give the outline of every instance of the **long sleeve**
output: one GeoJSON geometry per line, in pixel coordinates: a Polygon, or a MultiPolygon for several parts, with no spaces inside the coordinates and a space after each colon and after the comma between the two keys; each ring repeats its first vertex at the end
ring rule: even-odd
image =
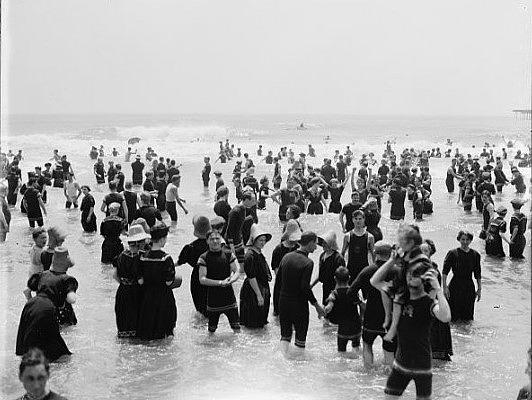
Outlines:
{"type": "Polygon", "coordinates": [[[456,265],[456,254],[455,250],[450,250],[447,254],[444,261],[443,268],[443,272],[442,270],[443,275],[448,275],[451,270],[452,266],[456,265]]]}
{"type": "Polygon", "coordinates": [[[477,252],[475,252],[475,263],[473,267],[473,273],[476,280],[481,279],[481,271],[480,258],[480,254],[477,252]]]}

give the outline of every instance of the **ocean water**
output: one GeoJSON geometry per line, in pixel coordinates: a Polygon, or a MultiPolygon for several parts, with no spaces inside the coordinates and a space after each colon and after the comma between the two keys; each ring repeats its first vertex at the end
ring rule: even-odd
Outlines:
{"type": "MultiPolygon", "coordinates": [[[[204,323],[196,318],[189,290],[190,266],[178,267],[184,279],[182,287],[174,291],[178,308],[178,320],[174,339],[142,344],[117,339],[114,315],[114,297],[117,286],[111,276],[111,269],[99,263],[102,238],[97,235],[91,238],[82,235],[78,211],[65,211],[62,189],[50,189],[47,224],[58,224],[70,233],[65,243],[77,265],[69,271],[81,283],[75,308],[79,322],[62,333],[73,355],[69,360],[52,366],[51,388],[69,398],[82,399],[205,399],[277,398],[306,399],[339,398],[366,399],[382,398],[387,375],[381,364],[382,356],[379,339],[375,344],[377,367],[369,372],[364,369],[360,358],[344,358],[337,354],[334,328],[323,328],[312,309],[305,360],[285,359],[278,350],[280,332],[277,320],[271,316],[269,325],[263,330],[233,334],[223,316],[216,334],[210,338],[204,323]]],[[[190,213],[185,216],[180,210],[178,226],[170,235],[165,250],[176,259],[183,246],[193,240],[191,219],[196,214],[213,215],[214,181],[208,191],[203,189],[200,174],[203,156],[217,157],[218,141],[228,139],[252,157],[257,165],[256,176],[272,176],[273,168],[260,160],[255,151],[259,145],[276,153],[281,146],[292,147],[297,154],[313,143],[318,157],[308,160],[312,166],[349,144],[357,156],[372,151],[380,158],[386,139],[395,142],[396,152],[406,147],[447,149],[447,137],[467,153],[478,154],[484,142],[492,143],[495,154],[511,139],[516,145],[509,152],[511,158],[517,149],[525,149],[530,140],[530,121],[515,120],[512,116],[495,118],[308,116],[103,116],[29,116],[3,117],[1,139],[2,151],[24,149],[23,173],[45,163],[56,148],[71,160],[78,182],[92,186],[96,202],[100,204],[105,192],[96,187],[88,154],[92,145],[124,152],[128,137],[141,137],[136,149],[142,154],[149,145],[160,155],[173,158],[183,164],[181,194],[186,200],[190,213]],[[308,130],[294,129],[302,121],[308,130]]],[[[459,244],[454,238],[459,229],[469,229],[477,235],[471,246],[482,254],[483,298],[476,306],[475,319],[471,324],[452,326],[454,355],[451,363],[435,363],[433,385],[434,399],[512,399],[525,381],[526,352],[530,346],[530,246],[525,250],[526,262],[494,260],[485,256],[482,240],[477,239],[482,216],[475,211],[468,215],[456,203],[456,195],[448,195],[443,184],[449,159],[431,159],[434,213],[419,224],[424,236],[434,240],[437,248],[434,260],[441,266],[446,252],[459,244]]],[[[28,254],[32,241],[26,218],[18,212],[17,205],[7,242],[0,246],[0,299],[2,318],[0,322],[1,398],[14,398],[23,392],[17,377],[18,359],[14,354],[17,326],[25,300],[22,292],[27,276],[28,254]]],[[[277,206],[268,201],[266,211],[259,211],[259,220],[274,235],[263,251],[268,261],[282,231],[277,220],[277,206]]],[[[321,233],[332,229],[340,236],[340,227],[336,215],[301,217],[303,227],[321,233]]],[[[384,197],[381,225],[385,238],[394,241],[398,223],[389,219],[389,207],[384,197]]],[[[502,195],[495,198],[496,204],[508,204],[514,196],[513,187],[506,187],[502,195]]],[[[229,182],[234,164],[233,160],[227,164],[213,164],[229,182]]],[[[120,154],[114,161],[122,163],[126,178],[131,176],[131,170],[120,154]]],[[[412,209],[408,204],[406,222],[412,222],[412,209]]],[[[415,392],[411,383],[405,397],[412,398],[415,392]]],[[[318,249],[312,256],[317,274],[318,249]]],[[[321,288],[318,284],[313,292],[321,299],[321,288]]],[[[527,185],[530,180],[530,171],[524,169],[527,185]]],[[[237,298],[242,281],[234,285],[237,298]]],[[[348,189],[341,202],[348,202],[348,189]]],[[[102,213],[97,212],[98,223],[103,219],[102,213]]],[[[288,166],[283,163],[283,178],[288,166]]],[[[530,230],[525,236],[530,244],[530,230]]]]}

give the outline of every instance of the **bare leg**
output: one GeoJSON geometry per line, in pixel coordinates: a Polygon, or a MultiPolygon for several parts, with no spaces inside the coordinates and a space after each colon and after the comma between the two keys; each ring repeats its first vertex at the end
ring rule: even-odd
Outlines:
{"type": "Polygon", "coordinates": [[[385,319],[383,325],[383,329],[388,329],[392,321],[392,301],[388,295],[384,293],[381,292],[381,295],[383,306],[385,313],[385,319]]]}
{"type": "Polygon", "coordinates": [[[365,368],[369,368],[373,366],[374,361],[374,357],[372,347],[364,342],[363,343],[363,361],[365,368]]]}
{"type": "Polygon", "coordinates": [[[384,363],[387,365],[392,366],[395,356],[393,352],[383,351],[384,355],[384,363]]]}

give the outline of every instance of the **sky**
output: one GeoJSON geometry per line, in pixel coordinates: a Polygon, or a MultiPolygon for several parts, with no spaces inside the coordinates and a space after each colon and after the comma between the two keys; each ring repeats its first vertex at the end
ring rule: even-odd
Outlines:
{"type": "Polygon", "coordinates": [[[153,114],[180,114],[201,113],[224,114],[262,114],[273,113],[383,115],[508,115],[515,108],[530,108],[531,95],[532,35],[531,13],[526,0],[449,0],[436,2],[423,0],[187,0],[3,0],[2,5],[2,113],[7,114],[130,113],[153,114]]]}

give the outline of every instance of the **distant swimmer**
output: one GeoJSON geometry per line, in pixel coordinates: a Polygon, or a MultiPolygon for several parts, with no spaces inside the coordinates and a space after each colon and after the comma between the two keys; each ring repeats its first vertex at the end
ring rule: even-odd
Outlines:
{"type": "Polygon", "coordinates": [[[447,141],[447,143],[445,143],[449,146],[452,146],[453,145],[453,141],[452,140],[448,138],[447,141]]]}
{"type": "Polygon", "coordinates": [[[301,122],[299,126],[296,128],[299,130],[305,130],[307,129],[306,125],[305,127],[303,122],[301,122]]]}

